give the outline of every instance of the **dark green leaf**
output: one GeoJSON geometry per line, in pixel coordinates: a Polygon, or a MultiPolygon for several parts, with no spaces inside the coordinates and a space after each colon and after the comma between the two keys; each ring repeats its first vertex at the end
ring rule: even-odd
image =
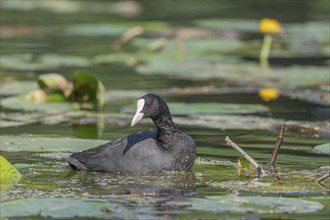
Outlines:
{"type": "Polygon", "coordinates": [[[77,72],[74,74],[73,85],[73,89],[71,94],[70,97],[72,101],[77,102],[82,104],[82,108],[100,110],[104,107],[105,101],[105,88],[103,84],[96,76],[86,72],[77,72]]]}

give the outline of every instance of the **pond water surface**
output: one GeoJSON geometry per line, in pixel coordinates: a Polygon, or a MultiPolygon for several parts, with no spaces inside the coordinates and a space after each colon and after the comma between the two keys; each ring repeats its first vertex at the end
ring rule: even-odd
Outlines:
{"type": "MultiPolygon", "coordinates": [[[[165,36],[173,39],[172,33],[177,28],[198,28],[198,19],[242,19],[233,24],[233,29],[219,30],[220,34],[239,41],[249,40],[248,45],[255,45],[260,39],[252,40],[251,36],[263,37],[253,30],[248,31],[234,25],[255,19],[275,16],[285,24],[301,24],[312,21],[328,22],[329,12],[326,1],[307,1],[299,2],[299,10],[295,9],[297,2],[278,1],[268,4],[262,1],[252,1],[251,4],[216,1],[180,1],[128,1],[126,6],[111,5],[116,1],[83,1],[78,4],[71,1],[43,1],[48,3],[38,4],[34,1],[26,1],[31,5],[6,2],[1,10],[1,44],[2,68],[1,83],[21,81],[34,81],[42,74],[53,72],[61,73],[71,81],[75,70],[88,71],[98,76],[110,93],[104,109],[92,117],[87,115],[51,124],[39,121],[18,126],[1,126],[1,154],[16,167],[23,177],[16,185],[1,190],[1,216],[11,219],[43,219],[48,217],[63,219],[91,218],[110,219],[312,219],[328,219],[330,210],[328,193],[330,188],[328,179],[320,186],[313,182],[329,170],[330,162],[329,154],[315,154],[312,147],[329,142],[329,105],[317,104],[288,95],[284,95],[273,101],[267,102],[261,99],[256,91],[264,85],[252,76],[250,80],[218,77],[191,78],[189,70],[183,74],[145,74],[125,59],[117,61],[95,62],[96,55],[125,53],[135,56],[143,51],[134,40],[118,51],[113,47],[124,31],[137,24],[145,25],[146,29],[142,36],[143,40],[155,40],[165,36]],[[191,136],[196,142],[198,159],[191,172],[148,175],[129,175],[71,171],[62,159],[79,148],[69,149],[74,141],[93,140],[95,144],[86,142],[85,148],[99,145],[98,140],[108,140],[151,128],[153,124],[148,120],[132,128],[129,124],[131,114],[125,113],[124,107],[134,104],[143,92],[159,92],[168,103],[200,103],[253,104],[265,106],[268,111],[243,114],[202,113],[198,114],[174,114],[174,120],[178,120],[178,127],[191,136]],[[278,127],[275,120],[294,125],[286,131],[277,162],[281,181],[274,181],[270,174],[258,180],[253,177],[238,176],[236,165],[239,154],[227,145],[224,140],[227,135],[246,151],[269,172],[268,163],[277,137],[278,127]],[[237,88],[238,92],[222,93],[195,92],[191,94],[183,92],[167,92],[179,88],[219,88],[223,87],[237,88]],[[34,138],[44,144],[43,150],[26,150],[23,142],[34,138]],[[51,64],[39,66],[45,54],[57,54],[51,64]],[[226,115],[243,124],[235,127],[230,126],[231,122],[223,119],[226,115]],[[32,57],[27,63],[21,58],[11,61],[12,56],[18,56],[24,54],[32,57]],[[64,55],[73,56],[80,59],[55,60],[64,55]],[[69,141],[60,145],[67,150],[56,150],[60,139],[69,141]],[[116,12],[107,13],[104,7],[119,7],[116,12]],[[269,196],[281,204],[266,205],[269,196]],[[256,196],[261,200],[253,199],[239,203],[238,200],[256,196]],[[122,91],[132,91],[131,95],[125,92],[120,99],[111,94],[120,95],[122,91]],[[253,92],[244,92],[244,87],[257,89],[253,92]],[[251,123],[256,119],[261,120],[259,126],[251,123]],[[105,117],[116,117],[120,113],[117,121],[105,117]],[[8,150],[11,142],[16,150],[8,150]],[[291,207],[284,202],[292,203],[292,209],[283,207],[291,207]],[[18,143],[18,137],[27,138],[18,143]],[[51,138],[46,142],[42,142],[42,138],[51,138]],[[254,118],[249,122],[243,118],[254,118]],[[287,201],[282,198],[298,199],[287,201]],[[206,116],[212,117],[208,122],[206,116]],[[302,205],[298,201],[307,202],[302,205]],[[197,119],[204,123],[197,123],[197,119]]],[[[184,59],[205,59],[212,64],[216,58],[227,64],[235,66],[236,62],[251,65],[258,69],[257,60],[245,61],[238,50],[227,51],[218,49],[190,55],[188,46],[184,59]]],[[[316,47],[329,47],[329,42],[315,37],[310,59],[325,58],[325,64],[312,66],[321,72],[328,68],[329,56],[322,48],[315,55],[316,47]]],[[[284,93],[301,89],[322,90],[328,83],[320,81],[320,85],[286,86],[280,88],[284,93]]],[[[19,113],[25,115],[25,111],[1,107],[1,114],[19,113]]],[[[278,53],[283,57],[298,55],[296,51],[278,53]]],[[[146,55],[140,63],[148,63],[150,55],[146,55]]],[[[252,58],[257,56],[258,51],[253,51],[252,58]]],[[[150,56],[156,58],[160,55],[156,53],[150,56]]],[[[8,96],[2,93],[2,101],[8,96]]],[[[275,85],[270,79],[270,86],[275,85]]],[[[280,68],[281,64],[272,68],[280,68]]]]}

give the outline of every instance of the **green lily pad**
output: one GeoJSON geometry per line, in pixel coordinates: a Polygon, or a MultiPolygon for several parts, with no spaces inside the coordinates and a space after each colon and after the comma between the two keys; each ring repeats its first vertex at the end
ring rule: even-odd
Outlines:
{"type": "MultiPolygon", "coordinates": [[[[172,102],[168,103],[171,113],[175,115],[185,115],[208,114],[245,114],[265,112],[268,110],[266,106],[255,104],[231,104],[209,103],[178,103],[172,102]]],[[[134,105],[125,106],[122,110],[125,113],[134,113],[135,109],[134,105]]]]}
{"type": "Polygon", "coordinates": [[[329,78],[329,68],[325,66],[318,66],[320,67],[312,66],[294,66],[290,67],[276,69],[273,73],[273,74],[278,76],[281,79],[280,84],[281,86],[290,88],[291,87],[308,87],[325,85],[328,86],[329,78]]]}
{"type": "Polygon", "coordinates": [[[0,64],[3,69],[7,69],[25,71],[29,71],[44,70],[57,67],[64,66],[69,66],[86,67],[90,65],[89,61],[83,57],[66,55],[58,54],[44,54],[40,56],[33,56],[30,54],[15,54],[13,55],[1,55],[0,64]]]}
{"type": "Polygon", "coordinates": [[[149,75],[157,75],[159,74],[164,75],[168,75],[179,78],[202,79],[218,78],[222,78],[223,76],[221,72],[218,68],[220,66],[214,66],[214,65],[204,61],[187,61],[178,59],[179,54],[176,51],[171,54],[167,53],[166,54],[162,53],[163,54],[156,57],[150,58],[146,64],[138,66],[137,71],[142,74],[149,75]]]}
{"type": "Polygon", "coordinates": [[[1,55],[0,60],[0,64],[3,69],[9,69],[26,71],[27,70],[36,70],[43,69],[43,65],[39,63],[33,62],[33,56],[30,54],[16,54],[14,55],[1,55]]]}
{"type": "MultiPolygon", "coordinates": [[[[169,29],[170,28],[170,24],[166,22],[162,21],[141,21],[137,22],[127,22],[121,23],[124,24],[128,24],[133,27],[134,26],[141,26],[145,31],[152,32],[165,31],[169,29]]],[[[118,24],[122,24],[120,23],[120,22],[118,24]]]]}
{"type": "Polygon", "coordinates": [[[48,67],[54,67],[67,66],[86,67],[90,65],[89,61],[85,58],[78,56],[67,55],[59,54],[44,54],[39,57],[39,61],[43,64],[48,67]]]}
{"type": "Polygon", "coordinates": [[[14,110],[35,111],[45,112],[50,113],[54,113],[67,111],[77,109],[79,109],[79,106],[73,103],[67,102],[50,102],[36,103],[32,101],[25,98],[25,94],[20,96],[16,96],[5,98],[1,100],[1,106],[10,109],[14,110]]]}
{"type": "Polygon", "coordinates": [[[41,216],[44,218],[60,218],[58,219],[73,218],[85,217],[96,218],[104,218],[110,215],[108,213],[102,212],[101,209],[108,204],[105,200],[89,199],[84,199],[60,198],[27,198],[29,199],[24,199],[5,202],[0,203],[1,211],[1,215],[3,218],[16,217],[24,217],[41,216]]]}
{"type": "Polygon", "coordinates": [[[238,196],[230,194],[225,196],[208,196],[205,198],[193,198],[191,201],[192,206],[188,209],[194,210],[205,211],[217,212],[246,213],[270,214],[299,213],[304,213],[315,212],[323,209],[324,205],[318,202],[295,198],[280,198],[257,196],[238,196]]]}
{"type": "Polygon", "coordinates": [[[47,13],[62,13],[66,14],[84,12],[95,14],[103,13],[118,14],[122,16],[129,17],[135,16],[141,13],[141,5],[137,2],[91,2],[73,2],[64,0],[66,1],[60,1],[54,4],[47,2],[35,2],[33,1],[28,3],[24,2],[15,2],[17,1],[4,2],[2,7],[10,10],[21,10],[25,11],[36,10],[40,10],[47,11],[47,13]]]}
{"type": "Polygon", "coordinates": [[[197,24],[199,27],[206,28],[213,30],[229,30],[233,31],[252,32],[259,32],[258,25],[259,25],[259,21],[258,20],[254,20],[244,19],[245,20],[239,19],[199,19],[201,20],[197,20],[197,24]]]}
{"type": "MultiPolygon", "coordinates": [[[[263,86],[267,83],[271,83],[278,88],[287,87],[291,89],[297,87],[327,86],[329,71],[327,66],[296,66],[277,68],[272,69],[268,74],[264,74],[258,63],[230,61],[232,62],[217,61],[211,62],[210,57],[208,60],[201,58],[201,54],[197,56],[200,58],[192,57],[185,57],[185,54],[180,60],[178,51],[166,51],[153,56],[148,57],[147,62],[137,67],[137,71],[141,74],[150,75],[168,75],[179,78],[197,80],[206,79],[210,80],[215,79],[222,79],[228,81],[247,84],[250,83],[257,85],[263,86]]],[[[192,56],[188,52],[187,56],[192,56]]],[[[203,57],[207,57],[204,54],[203,57]]]]}
{"type": "MultiPolygon", "coordinates": [[[[205,38],[199,39],[188,39],[181,42],[184,46],[184,56],[191,58],[199,58],[202,56],[208,55],[208,59],[219,59],[220,55],[214,57],[214,53],[225,52],[230,52],[241,48],[245,45],[243,42],[235,39],[217,38],[205,38]],[[212,54],[209,52],[213,52],[212,54]]],[[[151,52],[152,45],[155,41],[154,39],[146,38],[137,38],[132,41],[133,45],[141,49],[146,49],[148,48],[151,52]]],[[[177,42],[173,41],[166,41],[166,45],[163,45],[164,51],[168,52],[172,51],[179,53],[177,46],[177,42]]]]}
{"type": "Polygon", "coordinates": [[[38,88],[37,83],[33,81],[15,81],[11,80],[9,81],[5,81],[0,83],[0,95],[3,96],[15,95],[29,92],[30,91],[38,88]]]}
{"type": "Polygon", "coordinates": [[[133,22],[129,22],[125,21],[127,22],[119,22],[91,24],[81,24],[68,26],[66,29],[66,33],[70,35],[85,36],[91,37],[96,36],[102,36],[119,37],[129,29],[135,26],[140,26],[146,31],[151,32],[155,32],[162,31],[168,29],[169,25],[169,24],[165,22],[149,21],[133,22]]]}
{"type": "Polygon", "coordinates": [[[12,127],[16,127],[28,124],[33,123],[32,121],[30,122],[16,121],[12,121],[0,119],[0,128],[12,127]]]}
{"type": "Polygon", "coordinates": [[[65,79],[63,75],[55,73],[50,73],[48,74],[44,74],[39,76],[37,82],[40,88],[41,89],[45,91],[47,93],[60,92],[64,95],[66,90],[70,89],[69,88],[69,82],[65,79]]]}
{"type": "MultiPolygon", "coordinates": [[[[126,125],[128,125],[131,119],[132,115],[112,113],[100,113],[88,111],[79,110],[59,112],[56,113],[48,114],[48,112],[24,112],[0,113],[0,127],[7,127],[20,126],[35,123],[40,123],[46,125],[55,125],[61,123],[68,122],[72,122],[73,125],[78,124],[78,130],[82,129],[81,125],[86,124],[94,126],[97,125],[98,129],[102,129],[101,128],[104,123],[126,125]]],[[[87,136],[94,137],[93,132],[90,135],[84,134],[88,138],[87,136]]],[[[87,134],[89,129],[86,129],[87,134]]]]}
{"type": "Polygon", "coordinates": [[[81,150],[86,150],[98,146],[107,142],[106,140],[90,140],[86,139],[64,138],[48,138],[44,137],[26,136],[28,137],[20,136],[12,136],[4,135],[0,137],[0,142],[1,150],[4,151],[49,151],[53,152],[66,151],[77,152],[81,150]]]}
{"type": "MultiPolygon", "coordinates": [[[[146,63],[137,67],[137,71],[141,74],[150,75],[169,75],[174,77],[187,79],[188,78],[194,80],[203,80],[222,79],[230,81],[241,82],[255,82],[260,80],[262,82],[264,81],[263,74],[258,64],[252,63],[223,62],[202,59],[200,55],[198,57],[200,58],[192,57],[186,57],[186,55],[180,55],[176,50],[171,52],[167,51],[158,54],[158,55],[153,57],[149,57],[146,63]],[[180,59],[180,56],[184,57],[180,59]]],[[[189,52],[187,56],[191,56],[189,52]]]]}
{"type": "Polygon", "coordinates": [[[148,91],[140,90],[107,90],[105,94],[106,98],[106,102],[114,102],[114,101],[118,102],[118,100],[123,99],[132,99],[132,101],[136,99],[138,97],[140,97],[148,93],[148,91]]]}
{"type": "MultiPolygon", "coordinates": [[[[89,73],[83,72],[76,72],[74,75],[73,84],[73,88],[72,92],[70,96],[70,99],[76,102],[83,103],[91,104],[91,108],[92,109],[94,109],[99,110],[103,108],[105,103],[105,88],[102,82],[96,76],[89,73]]],[[[87,104],[88,109],[90,109],[90,108],[87,104]]]]}
{"type": "Polygon", "coordinates": [[[42,115],[42,114],[37,112],[29,113],[16,113],[18,112],[12,113],[7,113],[1,112],[0,117],[0,127],[8,127],[24,125],[32,123],[35,123],[39,121],[42,115]]]}
{"type": "Polygon", "coordinates": [[[326,154],[330,155],[330,142],[327,143],[315,146],[312,151],[315,153],[322,154],[326,154]]]}
{"type": "Polygon", "coordinates": [[[14,184],[18,182],[21,177],[21,175],[16,168],[1,155],[0,156],[0,178],[1,182],[0,185],[0,189],[7,188],[14,184]]]}
{"type": "Polygon", "coordinates": [[[253,166],[247,159],[243,157],[239,157],[238,160],[238,168],[237,166],[238,175],[239,177],[243,177],[248,176],[246,177],[252,176],[256,176],[256,170],[253,166]]]}
{"type": "Polygon", "coordinates": [[[25,125],[33,123],[40,123],[49,125],[53,125],[65,122],[75,119],[88,116],[90,112],[84,111],[79,111],[75,111],[61,112],[57,114],[48,114],[44,112],[15,112],[7,113],[1,112],[0,117],[0,127],[8,127],[25,125]]]}
{"type": "Polygon", "coordinates": [[[128,28],[127,26],[118,25],[114,24],[105,23],[101,24],[86,24],[72,25],[68,27],[67,26],[66,32],[67,34],[75,36],[119,36],[123,34],[128,28]]]}
{"type": "Polygon", "coordinates": [[[178,124],[187,125],[191,125],[210,128],[221,129],[236,129],[253,130],[255,129],[260,130],[264,130],[277,131],[277,129],[280,125],[285,124],[287,125],[288,132],[289,134],[291,127],[292,129],[291,133],[296,134],[301,134],[314,136],[327,135],[329,134],[329,128],[328,130],[329,122],[321,122],[299,121],[288,121],[280,119],[276,119],[264,117],[256,116],[225,115],[191,115],[189,118],[185,117],[176,117],[174,121],[178,124]],[[305,129],[296,129],[300,127],[305,129]]]}
{"type": "Polygon", "coordinates": [[[105,103],[105,88],[101,81],[95,76],[89,73],[80,72],[76,72],[74,76],[72,93],[71,91],[71,87],[64,77],[61,75],[53,73],[40,76],[38,80],[38,84],[42,90],[32,90],[26,95],[15,96],[2,99],[1,106],[6,108],[15,110],[36,111],[56,113],[57,112],[63,112],[76,109],[102,109],[105,103]],[[69,95],[72,102],[66,100],[69,95]]]}
{"type": "Polygon", "coordinates": [[[285,92],[285,90],[282,94],[290,97],[294,99],[298,99],[304,101],[317,104],[326,106],[330,106],[330,95],[329,91],[325,90],[315,89],[304,89],[300,88],[295,91],[290,90],[285,92]]]}
{"type": "Polygon", "coordinates": [[[123,53],[113,53],[109,54],[104,54],[96,55],[93,60],[94,63],[99,64],[108,64],[123,63],[129,66],[133,66],[137,64],[142,62],[142,59],[136,55],[135,54],[123,53]]]}
{"type": "Polygon", "coordinates": [[[241,41],[235,39],[217,38],[208,38],[204,39],[192,39],[184,41],[184,44],[187,49],[186,50],[187,53],[194,51],[200,55],[206,54],[206,52],[212,52],[210,51],[217,52],[222,52],[222,53],[226,52],[230,52],[239,48],[243,47],[244,43],[241,41]]]}
{"type": "MultiPolygon", "coordinates": [[[[327,56],[329,53],[329,39],[327,36],[327,31],[328,23],[323,21],[310,21],[302,23],[283,24],[284,29],[283,38],[279,39],[290,48],[285,47],[281,48],[276,46],[272,48],[272,56],[283,57],[304,56],[309,57],[312,55],[320,55],[327,56]]],[[[258,27],[260,21],[256,20],[226,19],[202,19],[197,21],[197,25],[200,27],[209,29],[213,31],[229,31],[230,33],[234,32],[238,36],[240,36],[240,32],[250,32],[259,33],[259,29],[258,27]]],[[[239,53],[249,54],[251,57],[258,53],[260,46],[261,36],[258,41],[249,41],[249,45],[243,46],[239,53]],[[249,47],[249,51],[245,49],[249,47]]]]}
{"type": "Polygon", "coordinates": [[[304,40],[306,44],[306,40],[311,39],[314,43],[318,42],[329,43],[329,37],[327,36],[329,23],[325,21],[306,21],[308,22],[298,23],[293,23],[287,24],[285,25],[285,29],[288,34],[284,37],[290,39],[290,42],[294,43],[294,41],[301,43],[299,44],[304,43],[300,40],[304,40]]]}

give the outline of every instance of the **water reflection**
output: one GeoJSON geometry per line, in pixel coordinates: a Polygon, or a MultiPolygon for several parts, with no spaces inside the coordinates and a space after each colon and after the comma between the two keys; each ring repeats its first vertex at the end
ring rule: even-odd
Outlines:
{"type": "Polygon", "coordinates": [[[84,191],[93,196],[104,198],[105,197],[110,197],[116,195],[121,197],[151,196],[176,196],[191,195],[195,193],[195,175],[191,172],[179,172],[159,173],[150,175],[128,174],[115,174],[101,173],[79,172],[72,171],[68,175],[66,179],[68,183],[72,182],[79,183],[79,187],[84,189],[84,191]]]}

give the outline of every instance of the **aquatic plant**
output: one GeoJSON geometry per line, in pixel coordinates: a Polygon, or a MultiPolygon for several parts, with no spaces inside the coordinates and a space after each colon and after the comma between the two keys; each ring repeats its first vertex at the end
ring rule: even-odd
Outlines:
{"type": "Polygon", "coordinates": [[[268,61],[274,34],[278,34],[282,32],[282,28],[280,23],[277,20],[268,18],[265,18],[259,21],[259,30],[264,36],[262,45],[259,58],[261,66],[266,70],[269,68],[269,63],[268,61]]]}

